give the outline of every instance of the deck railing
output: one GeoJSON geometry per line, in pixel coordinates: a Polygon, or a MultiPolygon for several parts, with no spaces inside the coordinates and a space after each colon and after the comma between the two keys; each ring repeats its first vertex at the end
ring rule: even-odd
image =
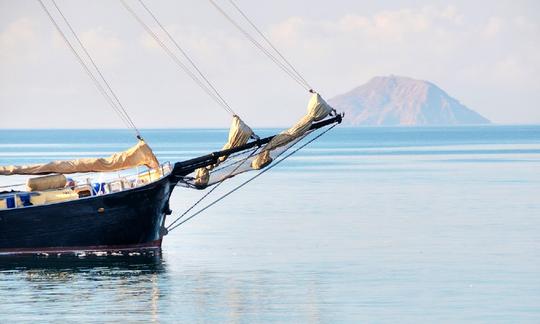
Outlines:
{"type": "Polygon", "coordinates": [[[49,202],[39,203],[39,205],[59,202],[69,200],[118,192],[138,187],[158,180],[165,176],[169,175],[173,169],[171,163],[167,162],[160,164],[160,169],[136,168],[134,173],[118,172],[114,174],[106,173],[95,173],[92,178],[85,175],[81,175],[69,178],[65,187],[42,191],[33,192],[25,191],[23,187],[26,184],[17,184],[0,187],[0,189],[10,189],[11,191],[0,195],[0,210],[5,209],[24,207],[35,205],[32,201],[36,201],[36,197],[41,195],[45,196],[55,195],[60,198],[53,199],[49,202]]]}

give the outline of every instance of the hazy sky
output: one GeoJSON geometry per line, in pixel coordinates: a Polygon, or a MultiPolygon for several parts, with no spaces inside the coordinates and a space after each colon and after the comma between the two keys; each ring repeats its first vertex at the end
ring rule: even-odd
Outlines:
{"type": "MultiPolygon", "coordinates": [[[[303,0],[236,0],[320,93],[329,98],[361,85],[374,76],[394,74],[432,81],[464,104],[497,123],[540,123],[540,1],[382,1],[335,0],[331,1],[303,0]]],[[[121,128],[123,124],[101,96],[67,48],[35,0],[0,0],[0,128],[99,127],[121,128]]],[[[231,118],[212,101],[181,72],[116,0],[56,0],[63,10],[139,127],[227,127],[231,118]]],[[[194,58],[237,112],[253,127],[290,125],[305,113],[308,94],[273,65],[204,0],[147,1],[148,5],[194,58]]],[[[138,2],[127,0],[135,8],[138,2]]],[[[227,0],[215,0],[226,6],[227,0]]]]}

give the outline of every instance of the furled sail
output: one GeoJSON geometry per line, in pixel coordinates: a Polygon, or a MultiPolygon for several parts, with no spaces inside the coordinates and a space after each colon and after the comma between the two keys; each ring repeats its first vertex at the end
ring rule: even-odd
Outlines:
{"type": "MultiPolygon", "coordinates": [[[[227,143],[223,146],[222,150],[225,150],[237,147],[246,144],[247,142],[254,133],[251,128],[247,125],[236,115],[234,114],[230,129],[227,143]]],[[[224,156],[220,157],[217,163],[209,166],[197,169],[195,175],[195,186],[202,188],[207,186],[210,178],[210,171],[228,158],[224,156]]]]}
{"type": "Polygon", "coordinates": [[[142,139],[136,145],[125,151],[114,154],[107,158],[86,158],[74,160],[62,161],[54,161],[44,164],[40,164],[16,166],[0,166],[0,175],[33,175],[57,173],[62,174],[92,172],[102,172],[115,171],[127,169],[145,165],[149,168],[154,169],[159,169],[159,162],[148,145],[142,139]]]}
{"type": "Polygon", "coordinates": [[[263,168],[272,162],[272,158],[270,152],[280,147],[285,146],[290,143],[291,143],[300,138],[308,132],[313,122],[320,121],[329,115],[333,110],[318,93],[314,93],[311,98],[308,104],[307,114],[292,127],[285,131],[275,136],[263,149],[251,163],[252,168],[257,170],[263,168]]]}
{"type": "MultiPolygon", "coordinates": [[[[291,128],[275,136],[271,139],[263,146],[250,146],[250,148],[236,153],[228,157],[225,162],[221,157],[216,164],[212,164],[208,167],[198,168],[193,172],[185,175],[179,185],[193,188],[202,189],[208,186],[213,185],[236,175],[256,169],[262,169],[282,154],[304,138],[314,130],[313,126],[317,123],[333,113],[334,109],[328,105],[320,95],[314,93],[308,104],[307,114],[301,119],[291,128]]],[[[240,121],[233,121],[228,144],[223,148],[226,149],[239,147],[248,141],[251,130],[247,128],[248,131],[243,133],[242,140],[234,141],[232,139],[240,135],[235,135],[240,125],[240,121]],[[235,122],[239,124],[235,126],[235,122]]],[[[340,122],[342,117],[336,115],[334,122],[340,122]]],[[[207,158],[212,159],[211,154],[207,158]]]]}

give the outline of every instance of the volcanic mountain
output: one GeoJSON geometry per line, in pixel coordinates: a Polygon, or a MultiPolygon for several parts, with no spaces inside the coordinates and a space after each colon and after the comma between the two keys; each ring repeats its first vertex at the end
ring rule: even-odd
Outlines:
{"type": "Polygon", "coordinates": [[[476,124],[487,124],[491,121],[465,106],[434,84],[427,81],[417,80],[407,77],[389,76],[387,77],[375,77],[365,84],[346,93],[332,98],[327,102],[339,111],[345,112],[346,116],[344,120],[347,124],[355,126],[360,125],[453,125],[476,124]]]}

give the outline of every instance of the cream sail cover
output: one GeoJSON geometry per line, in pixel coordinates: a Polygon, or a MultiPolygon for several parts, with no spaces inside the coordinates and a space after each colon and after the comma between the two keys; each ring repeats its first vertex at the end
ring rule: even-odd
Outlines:
{"type": "Polygon", "coordinates": [[[122,170],[144,165],[152,169],[159,169],[159,162],[148,145],[141,139],[136,145],[123,152],[116,153],[107,158],[88,158],[65,161],[55,161],[44,164],[40,164],[16,166],[0,166],[0,175],[32,175],[58,173],[62,174],[92,172],[102,172],[122,170]]]}
{"type": "MultiPolygon", "coordinates": [[[[249,139],[253,134],[252,129],[241,120],[238,116],[234,115],[233,118],[230,129],[227,143],[223,146],[222,150],[225,150],[237,147],[246,144],[249,139]]],[[[224,156],[219,158],[218,163],[202,168],[197,169],[195,175],[195,185],[201,188],[206,187],[209,181],[209,171],[216,167],[220,163],[224,161],[228,156],[224,156]]]]}
{"type": "MultiPolygon", "coordinates": [[[[222,150],[225,150],[237,147],[246,144],[249,139],[253,134],[252,129],[241,120],[238,116],[234,115],[230,128],[228,137],[228,141],[222,148],[222,150]]],[[[223,162],[227,157],[221,157],[219,162],[223,162]]]]}
{"type": "Polygon", "coordinates": [[[277,135],[264,147],[262,151],[253,161],[251,165],[253,169],[261,169],[268,165],[273,160],[270,156],[270,151],[277,148],[288,144],[302,136],[309,131],[313,122],[320,121],[329,115],[333,110],[318,93],[314,93],[308,103],[307,114],[292,127],[289,129],[277,135]]]}

